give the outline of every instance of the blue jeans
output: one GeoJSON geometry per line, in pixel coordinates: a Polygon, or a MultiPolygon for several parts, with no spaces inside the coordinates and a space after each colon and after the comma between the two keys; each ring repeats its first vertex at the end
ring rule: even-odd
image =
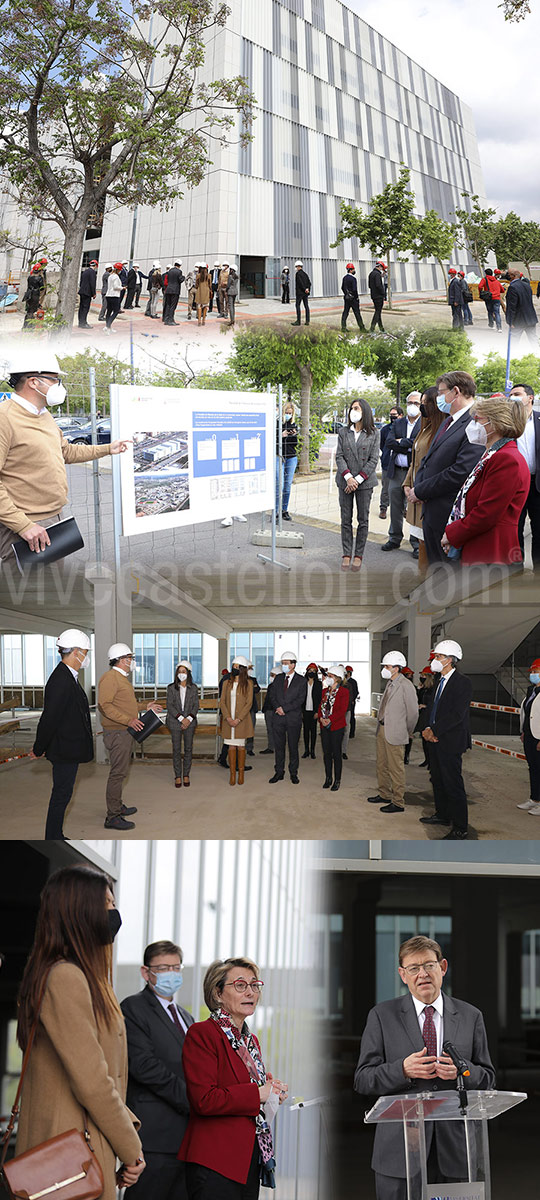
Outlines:
{"type": "MultiPolygon", "coordinates": [[[[281,501],[281,511],[287,513],[293,477],[297,466],[298,460],[297,456],[282,459],[283,467],[283,485],[281,501]]],[[[280,461],[278,457],[276,464],[276,512],[280,511],[279,489],[280,471],[280,461]]]]}
{"type": "Polygon", "coordinates": [[[485,301],[487,311],[489,327],[492,328],[495,322],[497,329],[501,329],[500,300],[492,298],[489,300],[485,301]]]}
{"type": "Polygon", "coordinates": [[[462,308],[464,323],[466,325],[473,325],[473,319],[472,314],[469,303],[464,301],[462,304],[462,308]]]}

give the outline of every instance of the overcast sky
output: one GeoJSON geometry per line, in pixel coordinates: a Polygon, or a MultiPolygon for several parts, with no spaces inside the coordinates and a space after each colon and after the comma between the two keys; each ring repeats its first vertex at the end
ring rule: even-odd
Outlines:
{"type": "Polygon", "coordinates": [[[540,0],[532,0],[533,14],[515,26],[506,22],[495,0],[349,0],[350,6],[367,22],[457,93],[473,109],[488,202],[503,215],[512,209],[525,219],[540,220],[540,79],[539,58],[533,49],[540,47],[540,0]]]}

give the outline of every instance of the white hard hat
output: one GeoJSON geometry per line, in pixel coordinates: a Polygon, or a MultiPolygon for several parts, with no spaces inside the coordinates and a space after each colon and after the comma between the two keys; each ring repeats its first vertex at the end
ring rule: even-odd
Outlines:
{"type": "Polygon", "coordinates": [[[129,261],[130,260],[123,260],[122,263],[123,266],[128,265],[129,261]]]}
{"type": "Polygon", "coordinates": [[[214,264],[214,267],[219,267],[220,265],[220,264],[217,260],[214,264]]]}
{"type": "Polygon", "coordinates": [[[126,643],[114,643],[109,647],[108,654],[109,660],[114,659],[118,659],[133,653],[132,649],[126,643]]]}
{"type": "Polygon", "coordinates": [[[159,261],[155,261],[154,263],[153,261],[153,268],[160,268],[161,266],[160,262],[159,261]]]}
{"type": "Polygon", "coordinates": [[[327,668],[327,674],[333,675],[342,679],[343,679],[345,674],[343,666],[340,664],[327,668]]]}
{"type": "Polygon", "coordinates": [[[238,270],[237,264],[233,263],[234,264],[230,264],[230,269],[236,271],[238,270]]]}
{"type": "Polygon", "coordinates": [[[297,260],[294,265],[296,266],[294,267],[303,267],[303,262],[299,260],[297,260]]]}
{"type": "Polygon", "coordinates": [[[287,651],[282,654],[281,659],[280,658],[281,664],[285,660],[297,661],[297,654],[291,651],[287,651]]]}
{"type": "Polygon", "coordinates": [[[232,660],[232,665],[236,664],[237,665],[242,666],[247,668],[249,665],[247,658],[241,655],[236,655],[232,660]]]}
{"type": "Polygon", "coordinates": [[[168,263],[170,264],[167,264],[166,269],[168,271],[172,269],[172,264],[168,263]]]}
{"type": "Polygon", "coordinates": [[[405,667],[407,664],[405,656],[400,651],[390,651],[383,657],[382,664],[384,666],[394,666],[405,667]]]}
{"type": "Polygon", "coordinates": [[[461,647],[456,641],[449,639],[438,642],[434,649],[436,653],[441,653],[446,656],[454,657],[460,661],[464,655],[461,647]]]}
{"type": "Polygon", "coordinates": [[[136,262],[134,262],[133,265],[133,269],[136,269],[141,265],[136,262]]]}
{"type": "Polygon", "coordinates": [[[56,643],[57,649],[71,649],[76,648],[83,649],[87,651],[90,649],[90,637],[79,629],[70,628],[63,631],[57,639],[56,643]]]}
{"type": "Polygon", "coordinates": [[[192,663],[186,660],[183,660],[178,663],[178,667],[184,667],[190,671],[192,670],[192,663]]]}
{"type": "Polygon", "coordinates": [[[105,264],[105,269],[112,269],[113,265],[113,264],[109,262],[105,264]]]}
{"type": "Polygon", "coordinates": [[[11,353],[7,361],[9,375],[24,374],[52,373],[62,375],[57,358],[53,351],[45,346],[37,344],[20,347],[11,353]]]}

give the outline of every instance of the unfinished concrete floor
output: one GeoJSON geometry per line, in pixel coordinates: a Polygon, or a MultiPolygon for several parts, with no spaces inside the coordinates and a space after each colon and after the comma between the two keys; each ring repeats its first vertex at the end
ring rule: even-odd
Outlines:
{"type": "MultiPolygon", "coordinates": [[[[261,729],[255,741],[255,757],[247,760],[253,766],[243,787],[229,787],[228,773],[213,761],[194,761],[190,789],[174,789],[171,761],[134,762],[124,789],[124,802],[137,806],[136,829],[123,835],[104,829],[104,798],[108,766],[88,763],[79,769],[74,795],[66,817],[65,834],[72,839],[91,839],[121,836],[131,838],[347,838],[440,839],[447,829],[421,825],[418,818],[432,811],[432,794],[426,770],[419,767],[423,752],[416,739],[407,772],[406,812],[387,816],[365,800],[376,791],[374,721],[367,716],[357,720],[356,738],[349,743],[349,760],[344,762],[341,789],[336,793],[322,790],[324,774],[320,744],[316,747],[317,760],[300,760],[300,785],[292,785],[288,778],[272,787],[267,783],[273,772],[273,756],[258,754],[266,743],[261,729]]],[[[529,797],[527,764],[483,749],[474,749],[465,756],[465,776],[470,805],[470,834],[471,838],[528,839],[540,837],[540,820],[516,808],[517,803],[529,797]]],[[[48,762],[23,759],[0,766],[0,835],[3,839],[20,838],[42,839],[51,782],[51,770],[48,762]]]]}

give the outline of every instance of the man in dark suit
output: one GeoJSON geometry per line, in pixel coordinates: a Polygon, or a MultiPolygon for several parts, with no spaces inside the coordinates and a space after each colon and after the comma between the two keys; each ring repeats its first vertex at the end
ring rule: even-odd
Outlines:
{"type": "Polygon", "coordinates": [[[305,324],[309,326],[310,320],[309,298],[311,291],[311,281],[306,271],[304,271],[302,261],[298,260],[295,263],[295,294],[296,314],[297,318],[293,325],[301,325],[301,306],[304,305],[305,313],[305,324]]]}
{"type": "Polygon", "coordinates": [[[528,339],[533,345],[537,347],[537,335],[536,328],[538,320],[533,301],[532,290],[529,281],[521,276],[520,272],[514,269],[509,269],[506,278],[510,281],[506,294],[506,324],[517,332],[518,340],[521,333],[525,332],[528,339]]]}
{"type": "Polygon", "coordinates": [[[448,294],[448,303],[452,311],[452,329],[462,329],[464,324],[462,307],[463,293],[461,282],[455,268],[450,268],[448,273],[449,277],[448,294]]]}
{"type": "Polygon", "coordinates": [[[529,493],[519,520],[518,533],[521,550],[524,554],[524,529],[527,515],[529,516],[532,536],[532,557],[534,570],[540,570],[540,412],[534,410],[534,391],[530,385],[513,385],[509,397],[517,399],[525,406],[528,418],[524,433],[517,440],[518,448],[527,462],[530,472],[530,484],[529,493]]]}
{"type": "Polygon", "coordinates": [[[87,321],[91,300],[96,297],[97,273],[98,264],[97,260],[92,260],[89,265],[82,271],[79,289],[78,293],[80,298],[78,316],[78,328],[91,328],[87,321]]]}
{"type": "Polygon", "coordinates": [[[384,302],[386,298],[386,290],[383,272],[386,271],[386,266],[382,260],[377,260],[373,269],[370,273],[368,279],[368,285],[374,308],[374,313],[369,331],[373,331],[377,325],[382,333],[384,331],[382,320],[382,310],[384,302]]]}
{"type": "Polygon", "coordinates": [[[347,263],[346,269],[346,273],[342,280],[341,289],[344,296],[344,307],[341,320],[341,326],[342,330],[346,330],[347,326],[347,318],[352,308],[358,327],[364,330],[365,328],[360,312],[358,290],[358,286],[355,273],[355,268],[353,263],[347,263]]]}
{"type": "Polygon", "coordinates": [[[440,427],[421,462],[415,477],[414,488],[404,488],[409,503],[423,502],[423,529],[426,554],[430,564],[446,561],[441,542],[456,495],[482,454],[483,447],[471,444],[466,433],[476,392],[475,382],[467,372],[454,371],[437,378],[438,394],[437,403],[440,410],[447,414],[447,420],[440,427]]]}
{"type": "Polygon", "coordinates": [[[138,278],[138,271],[134,263],[129,269],[127,273],[126,289],[126,297],[124,306],[124,310],[129,310],[133,308],[133,305],[138,278]]]}
{"type": "Polygon", "coordinates": [[[127,1096],[127,1104],[141,1120],[140,1134],[146,1163],[145,1170],[133,1188],[134,1200],[186,1200],[185,1166],[176,1159],[188,1123],[189,1109],[182,1064],[182,1051],[185,1035],[193,1020],[191,1014],[174,1002],[174,996],[182,982],[182,950],[171,941],[158,941],[146,947],[141,974],[146,984],[142,991],[123,1000],[121,1006],[126,1025],[129,1070],[127,1096]]]}
{"type": "Polygon", "coordinates": [[[386,445],[387,438],[393,430],[394,424],[398,417],[403,417],[403,411],[401,407],[394,403],[390,411],[389,418],[389,423],[385,424],[380,431],[381,484],[380,510],[379,515],[381,519],[385,519],[387,514],[387,510],[389,503],[389,481],[387,472],[391,451],[386,445]]]}
{"type": "MultiPolygon", "coordinates": [[[[362,1095],[403,1095],[456,1089],[457,1070],[450,1056],[443,1051],[443,1041],[453,1042],[471,1073],[463,1079],[466,1089],[482,1090],[493,1088],[495,1080],[482,1013],[472,1005],[444,994],[441,989],[448,964],[438,943],[424,936],[415,936],[401,945],[399,956],[399,976],[410,993],[376,1005],[369,1013],[361,1044],[360,1055],[354,1078],[354,1089],[362,1095]]],[[[425,1122],[428,1182],[459,1182],[468,1179],[465,1137],[462,1122],[425,1122]]],[[[405,1147],[402,1124],[383,1122],[377,1126],[372,1164],[376,1177],[376,1200],[407,1200],[405,1147]]]]}
{"type": "Polygon", "coordinates": [[[289,748],[289,771],[292,784],[298,784],[299,742],[302,726],[303,708],[307,692],[307,682],[305,677],[296,673],[296,656],[291,652],[285,652],[281,658],[282,674],[277,677],[272,688],[271,704],[274,714],[273,726],[275,750],[275,772],[269,783],[276,783],[284,778],[286,742],[289,748]]]}
{"type": "Polygon", "coordinates": [[[167,283],[164,294],[163,310],[162,319],[164,324],[169,325],[174,325],[179,324],[173,319],[180,295],[181,285],[184,280],[184,276],[181,270],[181,262],[175,261],[174,265],[168,272],[167,279],[167,283]]]}
{"type": "Polygon", "coordinates": [[[52,764],[53,784],[46,821],[45,836],[47,840],[66,840],[63,833],[63,818],[72,795],[79,763],[91,761],[94,756],[93,738],[88,700],[84,690],[78,681],[78,670],[89,665],[90,640],[83,631],[71,628],[64,631],[59,637],[56,644],[62,660],[51,674],[45,687],[43,711],[38,724],[31,758],[47,757],[52,764]]]}
{"type": "MultiPolygon", "coordinates": [[[[389,453],[387,469],[390,509],[391,516],[388,542],[381,546],[382,551],[389,551],[399,547],[403,537],[403,521],[407,506],[403,484],[410,466],[413,444],[421,428],[420,406],[421,392],[413,391],[406,397],[406,415],[397,419],[386,438],[385,445],[389,453]]],[[[411,534],[409,539],[415,557],[418,558],[419,544],[418,538],[411,534]]]]}
{"type": "Polygon", "coordinates": [[[420,818],[421,822],[430,825],[452,825],[451,831],[442,840],[464,840],[467,836],[467,799],[462,774],[462,755],[471,746],[470,727],[470,705],[472,693],[471,680],[455,670],[462,657],[462,650],[460,644],[450,639],[439,642],[435,649],[430,669],[439,677],[431,692],[427,715],[427,725],[422,731],[422,737],[429,745],[429,764],[435,803],[435,814],[420,818]]]}

